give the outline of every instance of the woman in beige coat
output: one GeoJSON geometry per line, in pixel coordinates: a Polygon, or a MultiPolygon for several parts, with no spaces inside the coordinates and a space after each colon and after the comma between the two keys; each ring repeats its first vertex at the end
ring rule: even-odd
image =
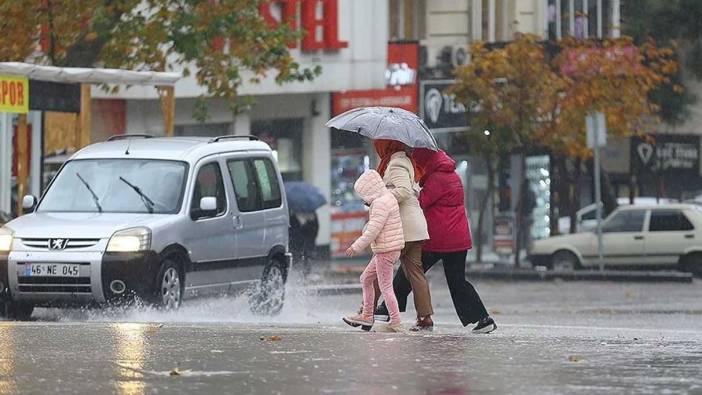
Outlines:
{"type": "Polygon", "coordinates": [[[422,266],[422,243],[429,238],[427,223],[417,197],[415,166],[407,154],[408,147],[402,143],[394,140],[374,140],[374,146],[381,160],[377,168],[378,173],[382,176],[387,187],[397,200],[399,205],[405,242],[405,246],[400,255],[401,266],[412,287],[415,307],[417,312],[417,324],[413,330],[433,330],[433,322],[431,318],[433,312],[429,288],[422,266]]]}

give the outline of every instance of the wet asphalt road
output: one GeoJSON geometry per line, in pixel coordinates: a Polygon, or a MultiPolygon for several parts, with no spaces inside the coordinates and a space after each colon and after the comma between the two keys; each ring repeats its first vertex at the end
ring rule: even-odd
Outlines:
{"type": "Polygon", "coordinates": [[[458,324],[442,276],[436,275],[431,277],[438,330],[429,334],[395,334],[379,332],[367,333],[344,326],[338,318],[358,306],[359,295],[320,296],[291,289],[286,306],[281,316],[262,319],[249,314],[245,300],[232,298],[192,301],[175,314],[133,309],[125,312],[37,310],[33,323],[0,322],[0,393],[208,393],[265,394],[362,393],[368,394],[637,393],[702,393],[702,283],[684,284],[547,283],[479,282],[476,286],[501,328],[492,335],[472,335],[458,324]]]}

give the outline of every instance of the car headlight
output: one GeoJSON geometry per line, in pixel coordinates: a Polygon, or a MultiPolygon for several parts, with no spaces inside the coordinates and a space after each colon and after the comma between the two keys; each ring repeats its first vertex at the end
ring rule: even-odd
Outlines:
{"type": "Polygon", "coordinates": [[[145,227],[139,227],[122,230],[114,233],[108,243],[106,251],[109,252],[135,252],[150,250],[151,240],[151,230],[145,227]]]}
{"type": "Polygon", "coordinates": [[[6,227],[0,227],[0,252],[8,252],[11,250],[13,239],[13,234],[14,232],[10,229],[6,227]]]}

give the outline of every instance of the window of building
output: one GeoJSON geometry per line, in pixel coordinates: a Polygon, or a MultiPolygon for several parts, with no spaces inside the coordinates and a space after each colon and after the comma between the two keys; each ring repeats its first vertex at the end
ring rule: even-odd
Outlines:
{"type": "Polygon", "coordinates": [[[402,40],[420,40],[425,38],[426,34],[425,20],[426,18],[426,0],[389,0],[389,37],[391,41],[402,40]]]}
{"type": "Polygon", "coordinates": [[[652,210],[649,228],[650,232],[671,231],[689,231],[694,229],[693,225],[681,211],[677,210],[652,210]]]}
{"type": "Polygon", "coordinates": [[[560,25],[558,20],[559,16],[559,11],[557,7],[557,0],[548,0],[547,11],[546,9],[547,14],[548,38],[551,40],[555,40],[560,37],[560,33],[559,29],[560,25]]]}
{"type": "Polygon", "coordinates": [[[560,27],[561,25],[560,33],[560,37],[571,36],[571,25],[570,21],[571,15],[571,9],[570,5],[572,0],[560,0],[560,27]]]}
{"type": "Polygon", "coordinates": [[[611,36],[613,27],[612,20],[612,7],[614,3],[610,0],[547,0],[547,25],[549,39],[557,39],[567,36],[572,36],[578,38],[601,38],[605,36],[611,36]]]}

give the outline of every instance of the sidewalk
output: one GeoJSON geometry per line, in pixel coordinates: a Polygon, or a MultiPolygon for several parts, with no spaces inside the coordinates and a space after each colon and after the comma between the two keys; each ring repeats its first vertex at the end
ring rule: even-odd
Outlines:
{"type": "MultiPolygon", "coordinates": [[[[693,283],[693,278],[692,274],[673,271],[634,271],[612,270],[546,271],[541,268],[535,269],[528,266],[517,268],[510,264],[495,262],[483,263],[467,262],[466,277],[470,279],[479,279],[501,281],[601,281],[624,282],[657,282],[680,283],[693,283]]],[[[367,263],[367,259],[353,258],[355,259],[337,259],[319,260],[314,263],[314,272],[317,278],[309,287],[318,288],[322,292],[329,292],[333,289],[343,292],[356,291],[360,289],[359,278],[367,263]]]]}

